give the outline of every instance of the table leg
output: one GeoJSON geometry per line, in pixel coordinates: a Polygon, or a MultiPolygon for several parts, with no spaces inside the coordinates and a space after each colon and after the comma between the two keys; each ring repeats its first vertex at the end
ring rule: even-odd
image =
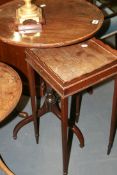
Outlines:
{"type": "MultiPolygon", "coordinates": [[[[76,100],[76,105],[75,103],[76,107],[76,121],[78,124],[79,119],[81,106],[82,98],[83,93],[81,92],[79,93],[77,93],[76,96],[77,97],[76,100]]],[[[90,94],[94,93],[93,92],[93,87],[89,87],[88,89],[87,87],[87,92],[90,94]]]]}
{"type": "Polygon", "coordinates": [[[25,118],[16,125],[13,131],[13,138],[16,139],[17,139],[17,134],[20,129],[25,125],[28,124],[28,123],[33,121],[34,123],[35,133],[37,144],[38,142],[38,134],[39,136],[38,131],[39,130],[38,123],[38,119],[37,119],[38,117],[40,122],[40,117],[42,117],[45,113],[52,112],[60,119],[61,119],[61,114],[60,109],[58,103],[58,98],[57,100],[55,96],[54,96],[52,88],[48,87],[47,90],[47,94],[44,102],[41,108],[37,109],[36,98],[35,100],[36,96],[35,84],[34,77],[34,72],[32,72],[32,68],[31,70],[29,66],[28,71],[29,69],[29,73],[31,76],[29,77],[30,91],[31,99],[32,111],[32,115],[28,116],[29,115],[25,112],[22,112],[21,115],[25,115],[25,118]]]}
{"type": "Polygon", "coordinates": [[[107,154],[109,155],[111,151],[111,149],[113,145],[115,135],[117,126],[117,77],[115,78],[114,87],[113,99],[112,112],[111,121],[110,134],[108,147],[107,154]]]}
{"type": "Polygon", "coordinates": [[[13,136],[15,140],[17,138],[17,134],[20,129],[21,128],[28,123],[32,121],[34,122],[34,129],[35,133],[36,143],[38,143],[39,137],[39,125],[40,117],[38,120],[37,115],[37,106],[36,93],[35,80],[34,71],[31,66],[27,63],[28,76],[29,82],[30,93],[31,99],[32,114],[31,116],[27,116],[29,115],[25,112],[22,112],[19,114],[24,116],[25,114],[25,119],[24,119],[16,125],[16,126],[13,131],[13,136]]]}
{"type": "Polygon", "coordinates": [[[76,114],[76,120],[77,124],[79,120],[81,105],[82,99],[82,92],[77,94],[76,95],[76,103],[75,104],[76,110],[75,114],[76,112],[75,116],[76,114]]]}
{"type": "Polygon", "coordinates": [[[62,143],[63,157],[63,175],[67,175],[68,171],[68,156],[67,141],[67,135],[68,121],[68,98],[61,98],[61,124],[62,138],[62,143]]]}
{"type": "Polygon", "coordinates": [[[76,94],[72,96],[71,103],[70,118],[68,122],[69,127],[68,138],[68,167],[69,165],[70,156],[72,145],[73,135],[75,134],[77,137],[80,143],[80,147],[83,148],[84,146],[84,138],[82,132],[80,130],[75,124],[77,116],[76,114],[77,106],[78,102],[77,104],[77,99],[79,98],[79,94],[76,94]]]}
{"type": "Polygon", "coordinates": [[[28,78],[29,82],[30,94],[31,98],[31,102],[32,112],[33,117],[34,121],[33,119],[34,124],[34,128],[36,141],[38,144],[39,134],[39,128],[40,116],[38,121],[37,116],[37,105],[36,92],[35,77],[34,73],[35,73],[32,67],[27,63],[28,78]]]}

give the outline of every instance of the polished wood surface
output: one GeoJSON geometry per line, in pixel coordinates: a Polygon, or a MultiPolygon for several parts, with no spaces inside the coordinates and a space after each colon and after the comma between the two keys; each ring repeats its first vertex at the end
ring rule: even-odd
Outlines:
{"type": "MultiPolygon", "coordinates": [[[[7,35],[4,35],[4,37],[2,37],[2,41],[0,43],[0,61],[4,62],[8,64],[17,70],[20,74],[23,81],[23,85],[26,85],[24,89],[26,93],[28,87],[26,82],[27,74],[27,70],[25,60],[25,47],[22,46],[18,47],[19,43],[14,43],[17,45],[9,45],[10,42],[7,35]],[[6,40],[7,37],[7,42],[6,40]],[[3,42],[5,41],[6,43],[3,42]]],[[[76,16],[73,20],[74,22],[73,27],[75,27],[75,31],[73,35],[76,35],[77,33],[77,38],[75,38],[75,40],[78,39],[78,36],[82,37],[81,33],[80,32],[85,30],[85,35],[86,33],[87,37],[90,37],[90,34],[92,34],[96,32],[101,25],[103,17],[99,10],[93,6],[89,4],[87,5],[83,5],[84,10],[86,7],[87,11],[85,9],[81,14],[81,18],[84,13],[88,14],[84,20],[84,23],[83,21],[78,24],[75,23],[76,16]],[[88,19],[89,16],[92,21],[96,16],[96,20],[98,16],[100,19],[100,23],[97,25],[90,25],[87,27],[84,26],[85,20],[88,19]],[[79,25],[77,29],[75,25],[79,25]],[[91,9],[93,8],[93,10],[91,13],[91,9]],[[90,7],[90,11],[89,13],[89,9],[90,7]],[[97,12],[98,14],[97,16],[96,14],[97,12]],[[80,25],[80,29],[79,31],[79,27],[80,25]],[[91,28],[91,29],[89,28],[90,26],[91,28]],[[90,32],[89,34],[87,33],[90,32]],[[96,9],[96,13],[95,12],[96,9]]],[[[52,45],[55,40],[55,39],[61,36],[60,40],[61,38],[60,44],[64,44],[62,42],[63,39],[64,41],[67,36],[67,41],[69,36],[66,31],[70,30],[69,31],[70,34],[72,31],[70,26],[65,32],[59,31],[56,32],[56,21],[52,15],[52,20],[50,28],[48,32],[48,37],[44,36],[46,35],[44,33],[43,40],[44,38],[48,40],[53,37],[53,40],[48,41],[51,42],[52,45]],[[51,31],[51,27],[54,27],[53,31],[52,29],[51,31]]],[[[50,2],[52,10],[55,6],[54,3],[57,5],[56,3],[58,2],[58,11],[55,11],[55,8],[53,13],[57,12],[56,13],[61,16],[60,10],[62,3],[67,4],[68,1],[64,1],[60,3],[60,0],[56,2],[51,0],[52,1],[49,0],[48,3],[50,2]]],[[[5,17],[3,19],[3,15],[1,16],[1,20],[0,21],[5,24],[5,30],[9,27],[6,27],[9,23],[8,18],[13,15],[11,14],[16,12],[14,8],[12,12],[9,17],[5,10],[5,17]],[[7,20],[8,23],[6,24],[4,20],[7,20]]],[[[69,7],[70,12],[69,12],[71,15],[71,8],[73,12],[73,9],[75,5],[75,9],[80,7],[78,4],[79,1],[76,2],[78,3],[74,3],[74,1],[70,4],[71,1],[68,2],[70,9],[69,7]]],[[[14,5],[15,1],[11,2],[12,0],[2,0],[1,2],[0,0],[0,4],[8,2],[10,2],[11,3],[6,6],[6,4],[0,7],[4,8],[9,6],[12,8],[12,2],[14,5]]],[[[71,19],[67,19],[67,20],[63,18],[62,24],[63,22],[63,28],[65,24],[64,22],[67,21],[71,21],[71,19]]],[[[52,14],[52,12],[48,11],[46,7],[45,8],[44,13],[46,14],[47,12],[52,14]]],[[[58,18],[59,22],[61,22],[61,18],[62,17],[58,18]]],[[[48,24],[48,22],[46,22],[46,25],[45,28],[48,24]]],[[[83,0],[83,4],[85,3],[87,3],[83,0]]],[[[42,45],[38,43],[37,46],[42,45]]],[[[40,3],[42,3],[42,1],[39,0],[40,3]]],[[[78,22],[79,20],[79,14],[78,16],[78,22]]],[[[58,29],[60,27],[58,23],[58,29]]],[[[19,0],[16,2],[18,3],[20,1],[19,0]]],[[[4,11],[1,11],[2,14],[4,12],[4,11]]],[[[43,1],[44,4],[46,2],[44,1],[43,1]]],[[[67,8],[67,7],[68,6],[64,7],[67,8]]],[[[46,17],[48,15],[44,16],[46,17]]],[[[40,42],[39,39],[38,42],[40,42]]],[[[2,29],[3,31],[3,26],[2,29]]],[[[1,31],[0,34],[1,36],[1,31]]]]}
{"type": "MultiPolygon", "coordinates": [[[[0,61],[3,62],[4,62],[12,66],[13,67],[21,73],[20,76],[22,73],[23,78],[24,76],[27,77],[27,73],[25,60],[25,56],[24,49],[23,47],[13,46],[0,41],[0,61]]],[[[6,4],[5,3],[13,1],[14,0],[0,0],[0,5],[2,4],[6,4]]]]}
{"type": "Polygon", "coordinates": [[[0,122],[8,116],[13,109],[14,109],[18,102],[21,95],[22,89],[22,84],[19,76],[18,75],[12,68],[5,64],[1,63],[0,64],[0,122]]]}
{"type": "Polygon", "coordinates": [[[0,5],[1,5],[8,2],[12,1],[14,0],[0,0],[0,5]]]}
{"type": "MultiPolygon", "coordinates": [[[[44,80],[50,84],[61,96],[68,96],[73,94],[73,88],[75,94],[76,90],[79,86],[78,90],[82,90],[87,87],[87,83],[89,83],[89,79],[91,79],[92,83],[92,85],[98,81],[101,81],[99,75],[97,76],[98,73],[95,74],[94,71],[100,72],[101,67],[102,68],[102,72],[101,73],[106,70],[107,72],[107,75],[105,75],[105,78],[107,78],[109,70],[108,67],[111,69],[111,63],[115,68],[115,72],[113,72],[113,75],[116,74],[117,54],[116,50],[113,49],[107,45],[105,45],[100,41],[95,39],[91,39],[82,43],[68,46],[66,47],[53,48],[43,49],[34,49],[28,50],[28,59],[27,61],[34,67],[44,80]],[[105,68],[105,66],[107,66],[107,70],[105,68]],[[91,76],[95,76],[95,79],[91,76]],[[82,87],[81,89],[81,85],[82,83],[82,87]]],[[[91,87],[91,83],[90,81],[90,85],[91,87]]]]}
{"type": "Polygon", "coordinates": [[[20,0],[15,0],[1,6],[0,7],[0,39],[6,43],[22,46],[29,47],[39,47],[43,48],[48,47],[57,47],[67,45],[74,43],[77,43],[90,37],[95,33],[98,31],[102,24],[103,20],[103,16],[101,11],[96,7],[90,3],[84,0],[56,0],[58,1],[50,0],[42,0],[36,1],[36,4],[40,5],[41,4],[46,4],[46,7],[44,9],[44,15],[46,20],[46,24],[44,25],[43,26],[43,30],[40,36],[38,37],[30,36],[20,36],[20,37],[16,42],[16,38],[14,37],[15,27],[15,21],[16,9],[22,4],[20,0]],[[98,20],[98,24],[93,24],[94,20],[98,20]]]}
{"type": "MultiPolygon", "coordinates": [[[[26,59],[29,71],[30,90],[33,105],[32,106],[33,111],[32,115],[27,117],[17,124],[14,130],[14,135],[16,139],[17,133],[21,127],[32,121],[36,123],[35,128],[38,123],[37,117],[38,118],[42,117],[45,113],[49,112],[53,112],[61,121],[62,140],[63,160],[63,175],[68,175],[68,168],[73,135],[74,133],[77,136],[81,147],[84,146],[84,139],[82,134],[78,128],[75,123],[76,119],[75,113],[73,111],[77,107],[73,102],[72,104],[71,110],[70,121],[68,114],[68,97],[72,94],[72,102],[77,100],[75,94],[77,94],[91,86],[98,84],[108,79],[113,78],[115,81],[112,109],[111,125],[109,142],[108,149],[108,155],[112,147],[116,130],[116,124],[117,118],[116,114],[117,110],[116,106],[117,104],[117,59],[117,51],[100,41],[94,38],[89,40],[82,43],[72,45],[65,47],[54,48],[42,49],[27,49],[26,53],[28,54],[26,59]],[[36,71],[48,84],[51,87],[60,95],[60,100],[61,104],[59,105],[54,94],[51,93],[50,88],[46,96],[45,100],[42,106],[37,110],[37,106],[35,102],[36,98],[35,97],[34,78],[34,71],[36,71]],[[69,127],[69,132],[67,131],[69,127]]],[[[35,136],[39,136],[38,127],[35,130],[35,136]]]]}
{"type": "MultiPolygon", "coordinates": [[[[0,61],[10,65],[11,66],[20,73],[21,77],[23,81],[23,85],[26,81],[27,73],[25,59],[25,48],[23,47],[16,46],[10,45],[1,41],[0,42],[0,61]]],[[[3,4],[13,1],[14,0],[0,0],[0,5],[3,4]]]]}

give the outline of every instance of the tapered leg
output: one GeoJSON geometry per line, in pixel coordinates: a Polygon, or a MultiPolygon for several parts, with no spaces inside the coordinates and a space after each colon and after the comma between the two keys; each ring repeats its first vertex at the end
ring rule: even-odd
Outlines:
{"type": "Polygon", "coordinates": [[[76,112],[77,104],[76,106],[78,95],[79,97],[79,94],[75,95],[77,94],[73,95],[72,96],[71,103],[70,118],[68,123],[69,127],[68,138],[68,165],[69,167],[69,163],[71,151],[72,145],[73,135],[75,134],[77,137],[80,143],[80,147],[83,148],[84,146],[84,138],[82,133],[79,128],[75,125],[76,118],[77,116],[76,117],[76,112]]]}
{"type": "MultiPolygon", "coordinates": [[[[61,113],[60,106],[57,104],[59,103],[58,100],[60,98],[56,98],[56,97],[53,92],[52,88],[48,87],[47,90],[46,97],[44,102],[41,108],[40,107],[39,105],[39,110],[37,105],[36,103],[36,99],[34,98],[36,93],[35,88],[35,84],[33,84],[34,86],[32,88],[31,94],[32,110],[33,108],[32,113],[32,115],[28,116],[28,113],[24,112],[20,113],[22,115],[26,117],[16,125],[13,131],[13,138],[16,139],[17,139],[17,134],[22,127],[31,122],[34,122],[36,137],[37,143],[38,141],[38,135],[39,129],[38,125],[39,126],[37,118],[38,118],[40,122],[40,117],[41,117],[45,116],[43,115],[49,112],[53,112],[60,120],[61,118],[61,113]]],[[[31,84],[33,82],[30,77],[31,84]]],[[[32,73],[31,76],[33,75],[34,76],[32,73]]]]}
{"type": "Polygon", "coordinates": [[[61,122],[62,136],[62,143],[63,157],[63,175],[67,175],[68,171],[68,156],[67,141],[67,135],[68,121],[68,98],[61,98],[61,122]]]}
{"type": "Polygon", "coordinates": [[[37,106],[36,93],[35,78],[34,71],[31,66],[27,63],[28,77],[29,81],[30,93],[31,99],[32,113],[34,125],[35,135],[36,141],[38,144],[39,134],[39,126],[40,116],[38,121],[37,116],[37,106]]]}
{"type": "MultiPolygon", "coordinates": [[[[75,122],[77,115],[74,114],[76,114],[77,104],[78,106],[77,100],[79,100],[79,94],[76,94],[72,96],[71,102],[70,117],[69,121],[73,126],[75,123],[75,122]]],[[[68,137],[68,165],[69,167],[69,163],[71,151],[72,146],[73,136],[74,132],[70,129],[72,128],[69,128],[68,137]]]]}
{"type": "MultiPolygon", "coordinates": [[[[82,92],[78,93],[76,95],[76,121],[78,124],[80,113],[82,100],[82,92]]],[[[87,91],[89,94],[93,94],[93,87],[89,87],[88,89],[87,87],[87,91]]]]}
{"type": "Polygon", "coordinates": [[[112,110],[111,123],[110,132],[109,143],[107,153],[109,155],[111,151],[111,149],[113,145],[115,135],[116,131],[117,123],[117,76],[114,83],[114,87],[113,100],[112,110]]]}
{"type": "Polygon", "coordinates": [[[75,105],[76,109],[76,115],[75,113],[76,117],[76,121],[78,124],[79,119],[81,106],[82,98],[82,93],[79,93],[75,95],[76,97],[76,101],[75,105]]]}

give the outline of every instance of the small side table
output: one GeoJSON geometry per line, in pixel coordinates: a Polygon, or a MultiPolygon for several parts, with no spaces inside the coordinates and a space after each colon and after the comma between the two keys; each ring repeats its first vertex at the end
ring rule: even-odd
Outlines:
{"type": "Polygon", "coordinates": [[[112,149],[113,142],[116,129],[117,115],[116,117],[117,111],[116,107],[117,103],[117,51],[111,48],[100,41],[95,39],[91,39],[82,43],[68,46],[64,47],[48,49],[35,49],[27,50],[27,55],[26,62],[27,60],[31,96],[32,102],[33,111],[31,116],[23,121],[25,123],[34,120],[37,125],[37,119],[43,116],[47,112],[53,112],[61,121],[62,138],[63,158],[63,175],[67,175],[68,171],[68,167],[70,155],[71,145],[71,138],[74,132],[78,138],[80,142],[80,146],[83,147],[84,145],[84,139],[82,134],[78,127],[75,124],[76,117],[75,113],[75,109],[76,105],[73,106],[73,102],[71,108],[71,115],[69,120],[68,111],[68,97],[72,95],[72,102],[76,100],[76,94],[90,87],[110,78],[115,78],[114,95],[113,100],[112,115],[110,137],[108,149],[108,153],[112,149]],[[45,100],[41,108],[37,109],[37,106],[35,102],[35,94],[36,96],[34,70],[48,83],[51,88],[59,94],[60,98],[60,106],[50,88],[45,100]],[[68,127],[69,129],[69,135],[68,132],[68,127]]]}

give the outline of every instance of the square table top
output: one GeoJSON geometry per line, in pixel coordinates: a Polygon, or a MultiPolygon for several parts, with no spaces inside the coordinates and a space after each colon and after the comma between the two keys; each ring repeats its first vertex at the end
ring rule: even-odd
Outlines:
{"type": "MultiPolygon", "coordinates": [[[[58,83],[60,87],[61,87],[63,91],[71,86],[71,88],[75,84],[79,84],[87,79],[103,72],[103,71],[111,69],[113,66],[117,67],[117,51],[111,48],[100,41],[95,39],[92,39],[79,44],[77,44],[71,45],[66,47],[42,49],[34,49],[28,50],[26,51],[27,55],[27,61],[43,78],[44,79],[49,83],[54,80],[56,85],[58,83]]],[[[110,73],[110,75],[108,73],[108,77],[109,76],[113,76],[111,75],[117,73],[117,69],[114,73],[110,73]]],[[[107,78],[107,76],[104,77],[102,76],[100,80],[103,79],[107,78]]],[[[91,84],[95,82],[90,82],[90,84],[91,84]]],[[[83,88],[86,88],[85,84],[83,88]]],[[[53,84],[52,82],[51,85],[53,84]]]]}

